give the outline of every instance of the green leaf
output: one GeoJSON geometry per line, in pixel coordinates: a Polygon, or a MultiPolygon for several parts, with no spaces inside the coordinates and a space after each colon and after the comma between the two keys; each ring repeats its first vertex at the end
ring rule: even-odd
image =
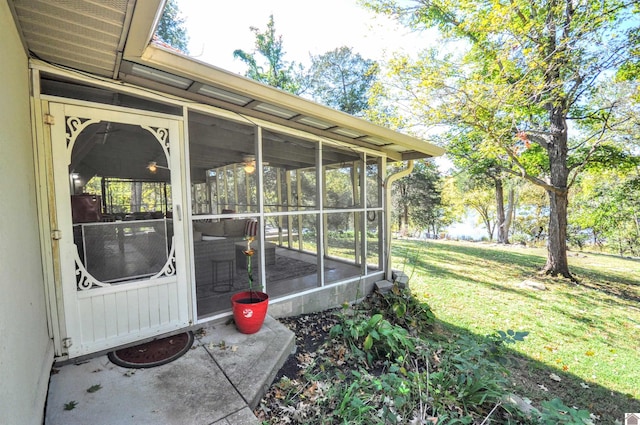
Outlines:
{"type": "Polygon", "coordinates": [[[402,303],[395,303],[392,307],[392,311],[394,312],[397,317],[403,317],[406,313],[406,309],[407,311],[406,305],[402,303]]]}
{"type": "Polygon", "coordinates": [[[370,333],[365,339],[363,346],[366,351],[367,349],[367,351],[371,349],[373,345],[373,339],[370,333]]]}
{"type": "Polygon", "coordinates": [[[372,316],[368,323],[369,326],[372,327],[376,326],[383,318],[382,314],[376,314],[372,316]]]}

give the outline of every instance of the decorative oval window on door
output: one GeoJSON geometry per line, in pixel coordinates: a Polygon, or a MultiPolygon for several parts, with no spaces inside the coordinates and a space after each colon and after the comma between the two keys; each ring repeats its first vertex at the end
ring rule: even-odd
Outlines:
{"type": "Polygon", "coordinates": [[[78,290],[175,274],[175,258],[173,248],[173,218],[171,195],[171,175],[169,167],[169,148],[168,133],[166,129],[111,122],[68,118],[67,123],[67,148],[70,152],[69,178],[74,242],[77,248],[76,267],[78,290]]]}

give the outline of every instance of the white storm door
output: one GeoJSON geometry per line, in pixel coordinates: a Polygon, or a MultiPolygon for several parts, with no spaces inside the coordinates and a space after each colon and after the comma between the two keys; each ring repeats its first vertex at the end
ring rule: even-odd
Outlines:
{"type": "Polygon", "coordinates": [[[55,204],[58,225],[54,237],[59,244],[59,272],[62,312],[60,325],[67,354],[71,358],[111,348],[185,327],[190,323],[190,293],[186,277],[181,186],[181,126],[179,120],[136,113],[51,103],[49,109],[55,123],[51,126],[55,204]]]}

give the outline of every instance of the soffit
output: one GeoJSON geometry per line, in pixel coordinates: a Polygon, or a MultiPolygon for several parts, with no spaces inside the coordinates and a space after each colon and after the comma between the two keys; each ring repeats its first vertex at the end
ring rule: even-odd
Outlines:
{"type": "Polygon", "coordinates": [[[102,76],[111,77],[117,74],[117,69],[124,45],[128,24],[132,14],[134,2],[127,0],[106,0],[94,1],[84,0],[62,1],[38,0],[13,0],[12,4],[24,42],[32,55],[48,62],[102,76]]]}

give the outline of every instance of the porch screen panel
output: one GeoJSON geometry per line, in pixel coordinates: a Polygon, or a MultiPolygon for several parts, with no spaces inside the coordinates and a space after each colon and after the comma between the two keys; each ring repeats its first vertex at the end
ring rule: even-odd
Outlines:
{"type": "Polygon", "coordinates": [[[366,259],[368,270],[370,271],[382,270],[382,253],[380,235],[381,235],[380,231],[383,221],[383,216],[382,211],[368,210],[365,218],[366,222],[367,254],[366,259]]]}
{"type": "Polygon", "coordinates": [[[254,125],[193,112],[189,112],[189,154],[192,201],[192,214],[197,215],[213,215],[229,213],[259,213],[257,191],[257,156],[256,131],[254,125]]]}
{"type": "Polygon", "coordinates": [[[342,280],[347,277],[361,276],[362,272],[361,262],[362,242],[362,237],[360,229],[361,217],[361,213],[355,212],[332,212],[326,214],[324,218],[325,227],[324,228],[325,244],[325,263],[329,266],[329,270],[325,275],[326,284],[342,280]]]}
{"type": "Polygon", "coordinates": [[[324,209],[357,208],[361,206],[361,185],[360,181],[361,163],[359,155],[355,152],[341,150],[330,146],[323,149],[323,177],[324,183],[323,198],[323,205],[324,209]]]}
{"type": "Polygon", "coordinates": [[[306,211],[318,209],[319,205],[316,190],[316,165],[319,143],[272,131],[264,130],[262,133],[264,205],[265,213],[289,212],[301,210],[306,211]]]}
{"type": "Polygon", "coordinates": [[[319,215],[315,213],[303,213],[292,216],[288,216],[283,228],[283,233],[289,236],[284,241],[283,245],[277,247],[275,262],[266,262],[265,266],[268,292],[275,297],[312,289],[321,285],[320,273],[321,259],[319,252],[319,229],[317,225],[319,215]]]}
{"type": "MultiPolygon", "coordinates": [[[[256,126],[242,120],[233,120],[189,111],[189,163],[191,180],[192,208],[191,237],[193,253],[192,262],[193,278],[196,288],[197,316],[201,318],[231,310],[230,298],[234,293],[249,288],[248,260],[243,252],[247,250],[247,238],[254,238],[250,248],[256,249],[251,261],[254,290],[262,285],[260,236],[264,226],[259,217],[260,209],[258,191],[259,162],[257,132],[256,126]]],[[[275,247],[269,245],[264,247],[269,262],[275,254],[275,247]]]]}
{"type": "Polygon", "coordinates": [[[382,199],[381,195],[382,179],[380,173],[379,159],[372,159],[367,161],[365,169],[366,181],[366,204],[367,208],[382,208],[382,199]]]}
{"type": "Polygon", "coordinates": [[[377,158],[367,158],[365,169],[366,192],[365,196],[367,209],[363,216],[365,224],[367,243],[367,251],[366,260],[368,271],[382,270],[382,247],[381,232],[383,227],[382,192],[382,177],[380,172],[381,164],[381,159],[377,158]]]}

